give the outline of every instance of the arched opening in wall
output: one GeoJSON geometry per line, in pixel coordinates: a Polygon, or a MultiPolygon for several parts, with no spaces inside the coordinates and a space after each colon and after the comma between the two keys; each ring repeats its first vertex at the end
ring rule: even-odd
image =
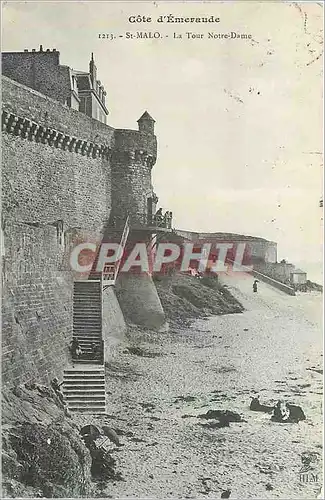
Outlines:
{"type": "Polygon", "coordinates": [[[57,240],[59,248],[61,248],[63,251],[65,248],[64,229],[64,225],[63,220],[58,220],[56,225],[57,231],[57,240]]]}
{"type": "Polygon", "coordinates": [[[148,225],[152,224],[153,212],[153,199],[152,197],[148,197],[147,200],[147,223],[148,225]]]}

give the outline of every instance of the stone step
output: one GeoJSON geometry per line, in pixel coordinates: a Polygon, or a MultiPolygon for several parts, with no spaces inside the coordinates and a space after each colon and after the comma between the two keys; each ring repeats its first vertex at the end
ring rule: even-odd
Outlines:
{"type": "Polygon", "coordinates": [[[73,375],[84,374],[89,375],[87,374],[96,375],[103,375],[104,377],[104,368],[99,368],[95,367],[97,368],[89,368],[91,369],[84,368],[82,369],[78,368],[74,369],[70,369],[64,370],[64,375],[73,375]]]}
{"type": "Polygon", "coordinates": [[[94,319],[92,320],[88,319],[88,321],[80,318],[81,319],[75,320],[73,320],[73,324],[77,325],[78,326],[83,326],[88,327],[92,325],[96,327],[97,328],[101,326],[102,322],[98,319],[94,319]]]}
{"type": "MultiPolygon", "coordinates": [[[[81,400],[78,400],[71,402],[71,407],[79,407],[83,408],[92,407],[105,407],[105,401],[89,401],[81,400]]],[[[70,409],[70,404],[69,407],[70,409]]]]}
{"type": "Polygon", "coordinates": [[[99,339],[96,343],[96,341],[90,340],[84,341],[86,340],[78,340],[80,346],[83,351],[89,351],[89,349],[92,349],[92,345],[96,345],[95,346],[97,349],[101,349],[101,343],[99,339]]]}
{"type": "MultiPolygon", "coordinates": [[[[84,353],[88,353],[92,352],[94,354],[100,354],[102,352],[101,345],[100,343],[95,344],[95,347],[99,350],[95,353],[93,351],[92,343],[93,344],[94,344],[93,342],[89,342],[89,344],[85,344],[81,343],[79,344],[81,348],[83,354],[84,353]]],[[[90,362],[89,364],[91,364],[90,362]]]]}
{"type": "Polygon", "coordinates": [[[93,329],[95,328],[89,329],[84,329],[77,327],[75,329],[74,327],[73,336],[77,338],[79,333],[81,337],[82,336],[86,337],[91,341],[92,337],[93,338],[101,339],[101,329],[93,329]]]}
{"type": "Polygon", "coordinates": [[[80,312],[76,313],[73,314],[73,320],[76,321],[82,321],[86,320],[101,321],[102,319],[102,315],[101,311],[98,311],[80,310],[80,312]]]}
{"type": "MultiPolygon", "coordinates": [[[[87,370],[88,367],[84,367],[86,368],[84,369],[81,367],[73,367],[77,370],[76,371],[72,373],[71,372],[65,373],[64,374],[65,377],[70,377],[68,378],[74,377],[78,377],[82,374],[83,377],[92,379],[95,378],[97,379],[100,378],[104,379],[105,375],[105,373],[101,366],[98,370],[98,371],[94,372],[94,370],[87,370]]],[[[98,367],[93,367],[94,369],[98,367]]],[[[89,366],[90,362],[88,365],[89,366]]]]}
{"type": "Polygon", "coordinates": [[[77,290],[79,289],[74,289],[74,293],[73,291],[75,297],[80,296],[85,296],[100,297],[101,295],[101,291],[99,290],[93,290],[85,289],[77,290]]]}
{"type": "Polygon", "coordinates": [[[101,319],[101,315],[102,315],[101,309],[91,309],[87,307],[82,306],[79,310],[74,309],[73,314],[73,318],[76,319],[90,318],[101,319]]]}
{"type": "Polygon", "coordinates": [[[99,385],[95,385],[93,386],[87,385],[75,385],[71,386],[69,385],[64,388],[63,391],[64,394],[69,393],[74,390],[77,391],[81,391],[81,392],[85,390],[90,391],[95,391],[99,389],[104,390],[102,389],[103,385],[103,384],[99,385]]]}
{"type": "Polygon", "coordinates": [[[97,346],[101,344],[101,337],[99,336],[91,336],[93,337],[86,336],[88,337],[80,336],[74,336],[73,338],[77,340],[81,346],[85,345],[85,346],[89,345],[94,344],[97,346]]]}
{"type": "Polygon", "coordinates": [[[82,306],[91,310],[97,310],[101,309],[101,305],[98,300],[93,302],[91,301],[86,299],[84,300],[75,300],[74,298],[73,306],[74,312],[78,306],[80,311],[82,306]]]}
{"type": "Polygon", "coordinates": [[[93,346],[91,345],[95,345],[96,348],[100,348],[102,343],[101,341],[101,337],[99,336],[95,337],[91,337],[87,336],[87,339],[81,339],[80,337],[76,336],[72,337],[78,342],[81,347],[89,348],[93,346]]]}
{"type": "Polygon", "coordinates": [[[73,302],[76,303],[88,303],[92,305],[101,305],[101,303],[102,301],[100,296],[91,296],[84,294],[86,295],[76,295],[74,294],[73,298],[73,302]]]}
{"type": "Polygon", "coordinates": [[[88,324],[93,324],[96,326],[101,326],[102,322],[100,317],[92,318],[86,316],[83,318],[73,319],[73,321],[74,323],[88,326],[88,324]]]}
{"type": "Polygon", "coordinates": [[[73,358],[73,363],[78,364],[89,364],[89,362],[96,365],[103,365],[103,362],[102,357],[97,357],[99,358],[89,358],[87,359],[73,358]]]}
{"type": "Polygon", "coordinates": [[[82,382],[86,384],[87,383],[96,384],[105,382],[105,378],[103,374],[97,374],[99,375],[93,374],[79,374],[71,375],[73,374],[68,374],[64,376],[64,378],[65,382],[74,383],[82,382]]]}
{"type": "Polygon", "coordinates": [[[77,338],[79,334],[83,336],[87,336],[87,337],[91,342],[91,339],[95,338],[97,339],[101,339],[101,329],[94,330],[94,329],[91,330],[75,328],[73,332],[73,336],[77,338]]]}
{"type": "Polygon", "coordinates": [[[76,324],[78,325],[73,325],[73,330],[74,332],[77,331],[81,333],[84,333],[86,337],[87,336],[92,335],[90,334],[95,333],[99,336],[101,333],[101,327],[95,325],[89,326],[80,325],[76,324]]]}
{"type": "Polygon", "coordinates": [[[76,314],[75,312],[73,315],[73,320],[76,321],[82,321],[86,320],[97,321],[101,321],[102,319],[102,313],[99,311],[93,312],[95,311],[82,310],[76,314]]]}
{"type": "Polygon", "coordinates": [[[73,319],[74,322],[85,323],[90,323],[101,324],[102,322],[101,314],[97,313],[95,313],[97,314],[84,312],[83,315],[74,316],[73,319]]]}
{"type": "Polygon", "coordinates": [[[64,395],[67,402],[77,402],[81,401],[86,403],[91,402],[99,403],[104,404],[106,403],[105,395],[99,394],[90,395],[88,392],[88,394],[76,393],[78,394],[65,393],[64,395]]]}
{"type": "Polygon", "coordinates": [[[77,306],[78,308],[79,306],[79,311],[81,307],[85,307],[92,310],[99,309],[97,310],[101,309],[101,304],[98,303],[98,301],[93,302],[85,299],[86,300],[74,300],[73,307],[75,311],[77,306]]]}
{"type": "Polygon", "coordinates": [[[94,353],[91,347],[87,347],[89,348],[82,348],[82,352],[80,356],[73,356],[74,361],[89,359],[90,363],[92,360],[96,360],[100,358],[101,357],[101,353],[100,349],[99,351],[94,353]],[[94,357],[89,357],[88,359],[88,356],[92,356],[94,357]],[[88,355],[87,356],[87,357],[84,356],[88,355]]]}
{"type": "Polygon", "coordinates": [[[89,380],[87,381],[81,378],[82,379],[76,380],[66,380],[64,381],[63,386],[64,390],[67,389],[81,389],[79,390],[86,389],[103,389],[104,386],[105,388],[105,380],[89,380]]]}
{"type": "Polygon", "coordinates": [[[69,392],[71,393],[65,393],[64,396],[67,401],[80,401],[88,403],[89,402],[93,402],[105,404],[106,400],[106,396],[105,393],[97,394],[82,393],[82,392],[73,393],[69,392]]]}
{"type": "Polygon", "coordinates": [[[85,342],[87,341],[81,341],[83,342],[79,342],[79,344],[82,350],[82,352],[92,352],[93,346],[92,348],[93,344],[98,350],[99,353],[101,348],[101,343],[99,342],[95,343],[91,341],[85,342]]]}
{"type": "Polygon", "coordinates": [[[95,310],[96,309],[91,309],[87,307],[82,306],[79,310],[76,310],[76,308],[73,312],[73,317],[77,319],[87,317],[93,317],[97,318],[97,317],[101,318],[101,309],[99,308],[95,310]]]}
{"type": "Polygon", "coordinates": [[[83,400],[85,398],[90,398],[91,400],[94,398],[99,398],[99,400],[104,400],[105,402],[106,395],[104,391],[98,392],[100,391],[89,393],[91,392],[84,392],[80,390],[74,392],[72,391],[64,392],[64,396],[67,400],[71,401],[71,398],[78,398],[83,400]]]}
{"type": "Polygon", "coordinates": [[[90,284],[86,284],[78,286],[74,286],[74,291],[77,291],[75,292],[86,290],[94,292],[100,292],[100,284],[97,284],[94,283],[90,284]]]}
{"type": "Polygon", "coordinates": [[[83,299],[85,298],[89,298],[93,300],[97,300],[101,301],[101,292],[90,292],[85,290],[81,291],[78,291],[74,290],[73,295],[74,298],[79,298],[83,299]]]}
{"type": "Polygon", "coordinates": [[[64,393],[67,394],[88,394],[93,395],[91,394],[100,395],[105,395],[105,389],[100,387],[99,387],[95,389],[87,387],[83,389],[77,389],[73,386],[74,387],[69,387],[64,389],[64,393]]]}
{"type": "Polygon", "coordinates": [[[87,314],[92,314],[96,315],[97,314],[101,314],[101,307],[99,306],[95,306],[89,305],[88,303],[86,304],[81,304],[78,306],[77,307],[74,303],[73,314],[79,316],[82,314],[89,313],[87,314]]]}
{"type": "Polygon", "coordinates": [[[92,329],[92,326],[94,329],[98,329],[101,328],[101,322],[97,321],[90,321],[86,322],[81,320],[77,321],[75,321],[73,322],[73,326],[77,328],[81,328],[92,329]]]}
{"type": "Polygon", "coordinates": [[[99,291],[87,290],[89,289],[77,290],[75,288],[74,293],[74,297],[83,296],[100,297],[101,295],[100,289],[99,291]]]}
{"type": "Polygon", "coordinates": [[[75,306],[73,312],[73,316],[80,317],[80,316],[83,317],[89,315],[97,316],[95,315],[97,315],[101,317],[101,308],[97,307],[99,308],[90,307],[85,305],[82,305],[77,309],[75,306]]]}
{"type": "Polygon", "coordinates": [[[96,339],[90,338],[87,336],[83,337],[80,336],[76,337],[72,337],[76,339],[77,339],[80,344],[80,345],[87,344],[91,345],[93,343],[97,345],[99,345],[101,342],[101,337],[99,337],[96,339]]]}
{"type": "Polygon", "coordinates": [[[83,316],[92,315],[96,316],[97,315],[101,316],[101,311],[102,313],[101,307],[97,306],[96,307],[85,303],[86,304],[80,304],[76,306],[76,304],[74,304],[73,311],[73,315],[78,317],[83,316]]]}
{"type": "Polygon", "coordinates": [[[85,288],[90,289],[100,289],[101,284],[96,282],[97,281],[92,280],[92,281],[85,282],[83,283],[79,282],[75,282],[74,285],[74,289],[81,289],[85,288]]]}
{"type": "Polygon", "coordinates": [[[75,299],[73,300],[88,301],[96,303],[101,303],[101,297],[98,295],[80,294],[74,294],[73,298],[75,299]]]}
{"type": "Polygon", "coordinates": [[[88,327],[82,328],[81,326],[77,326],[72,330],[77,331],[78,331],[81,333],[85,336],[89,336],[88,337],[94,334],[94,335],[101,336],[101,328],[95,327],[91,327],[93,328],[88,327]]]}
{"type": "Polygon", "coordinates": [[[73,374],[67,373],[69,374],[64,375],[64,381],[68,384],[73,385],[75,382],[76,384],[80,383],[98,385],[99,383],[103,383],[104,385],[105,379],[104,371],[97,374],[93,373],[88,374],[84,372],[82,374],[79,366],[79,368],[80,372],[75,373],[77,374],[73,374]]]}
{"type": "Polygon", "coordinates": [[[101,304],[101,297],[97,296],[81,295],[75,295],[74,293],[74,302],[87,302],[95,304],[101,304]]]}
{"type": "Polygon", "coordinates": [[[99,297],[94,297],[86,295],[82,296],[78,296],[74,295],[74,303],[84,303],[86,302],[90,304],[96,305],[101,304],[101,298],[99,297]]]}
{"type": "Polygon", "coordinates": [[[104,384],[105,377],[105,373],[103,365],[98,367],[96,366],[91,363],[93,370],[88,370],[89,362],[88,366],[84,366],[74,365],[70,372],[64,372],[64,380],[65,382],[69,381],[69,383],[74,383],[75,380],[82,380],[86,382],[90,382],[95,381],[97,384],[97,381],[102,381],[104,384]]]}
{"type": "MultiPolygon", "coordinates": [[[[82,353],[92,353],[93,351],[92,347],[92,343],[90,341],[89,344],[79,343],[82,351],[82,353]]],[[[100,351],[97,352],[93,354],[97,354],[96,355],[100,353],[100,351]]],[[[97,346],[100,346],[100,344],[97,344],[97,346]]],[[[77,356],[76,358],[78,358],[77,356]]]]}
{"type": "Polygon", "coordinates": [[[90,340],[95,337],[95,338],[100,339],[101,337],[101,329],[93,329],[95,328],[90,329],[86,329],[74,328],[73,335],[74,337],[78,337],[78,334],[85,336],[90,340]]]}
{"type": "Polygon", "coordinates": [[[94,339],[101,340],[101,330],[99,330],[91,332],[88,331],[75,329],[74,333],[73,331],[74,337],[78,338],[78,334],[80,334],[82,336],[87,336],[87,338],[91,343],[93,338],[94,339]]]}
{"type": "Polygon", "coordinates": [[[105,414],[106,412],[106,407],[102,408],[98,408],[94,409],[88,408],[70,407],[69,408],[69,409],[71,412],[89,414],[95,415],[98,414],[105,414]]]}
{"type": "Polygon", "coordinates": [[[84,320],[92,321],[101,322],[102,320],[101,312],[96,312],[90,311],[92,312],[86,311],[82,311],[82,314],[81,312],[77,314],[73,314],[73,320],[76,321],[86,321],[84,320]]]}
{"type": "Polygon", "coordinates": [[[73,319],[73,322],[76,323],[84,324],[87,323],[92,323],[96,325],[100,325],[102,324],[101,317],[99,314],[97,317],[90,317],[85,314],[84,317],[76,318],[73,319]]]}
{"type": "Polygon", "coordinates": [[[85,324],[81,322],[79,322],[73,324],[74,328],[75,329],[91,331],[93,330],[96,331],[101,331],[101,325],[99,324],[85,324]]]}
{"type": "Polygon", "coordinates": [[[73,338],[74,338],[81,342],[83,341],[91,343],[100,344],[100,343],[102,339],[101,332],[97,332],[93,334],[89,334],[85,335],[85,333],[80,332],[78,333],[74,333],[73,338]]]}

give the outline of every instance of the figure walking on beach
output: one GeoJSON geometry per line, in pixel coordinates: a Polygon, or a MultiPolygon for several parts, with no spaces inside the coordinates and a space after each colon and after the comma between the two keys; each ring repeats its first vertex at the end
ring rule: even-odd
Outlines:
{"type": "Polygon", "coordinates": [[[257,292],[257,285],[258,281],[256,279],[253,284],[253,292],[257,292]]]}

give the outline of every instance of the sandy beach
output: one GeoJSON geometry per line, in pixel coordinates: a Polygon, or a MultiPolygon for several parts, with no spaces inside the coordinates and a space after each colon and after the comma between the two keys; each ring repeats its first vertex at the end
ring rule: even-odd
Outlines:
{"type": "Polygon", "coordinates": [[[303,294],[291,297],[260,282],[258,292],[253,295],[251,275],[224,275],[221,280],[246,308],[244,313],[219,316],[195,321],[190,328],[161,334],[135,332],[130,342],[139,350],[132,354],[125,349],[107,368],[108,410],[110,415],[101,420],[118,431],[123,447],[111,449],[124,480],[107,484],[101,495],[110,498],[219,498],[224,490],[231,490],[231,499],[255,498],[306,499],[318,497],[322,481],[322,348],[321,313],[322,295],[317,293],[303,294]],[[251,396],[258,394],[262,403],[271,404],[280,399],[301,406],[308,418],[298,424],[283,424],[271,422],[269,414],[249,411],[251,396]],[[201,426],[203,420],[196,417],[210,409],[224,409],[239,412],[245,421],[218,429],[209,429],[201,426]],[[314,455],[313,469],[318,481],[306,483],[301,482],[302,454],[314,455]]]}

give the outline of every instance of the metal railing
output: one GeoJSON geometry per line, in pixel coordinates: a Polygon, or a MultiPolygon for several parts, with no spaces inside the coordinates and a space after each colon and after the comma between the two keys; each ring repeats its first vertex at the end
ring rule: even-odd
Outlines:
{"type": "MultiPolygon", "coordinates": [[[[129,221],[131,226],[156,227],[167,229],[172,229],[172,212],[168,211],[163,212],[159,210],[154,214],[150,215],[142,212],[134,212],[129,215],[129,221]]],[[[118,217],[114,217],[112,221],[112,225],[118,228],[123,224],[123,218],[118,217]]]]}

